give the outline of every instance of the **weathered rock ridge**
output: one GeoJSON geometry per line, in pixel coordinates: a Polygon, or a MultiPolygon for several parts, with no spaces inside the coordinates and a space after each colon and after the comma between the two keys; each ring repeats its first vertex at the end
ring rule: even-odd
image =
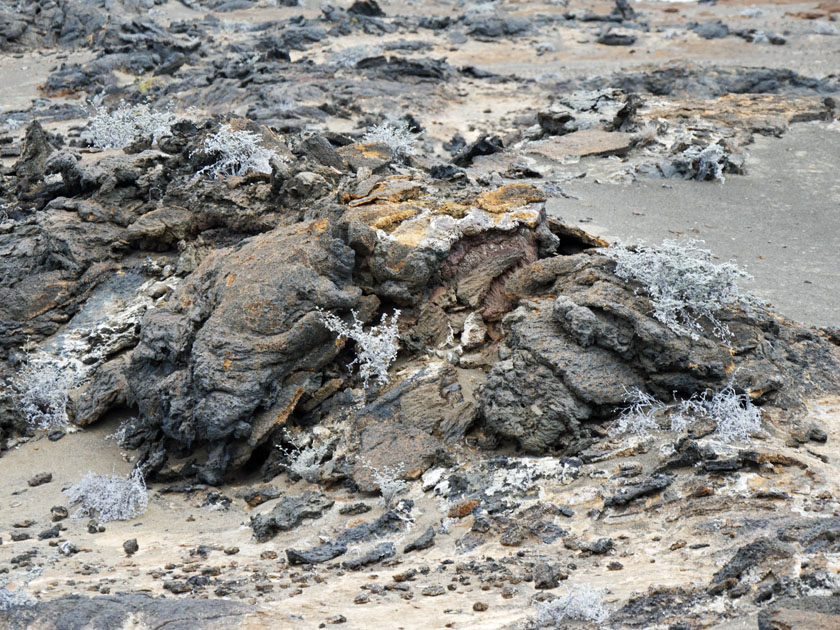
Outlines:
{"type": "MultiPolygon", "coordinates": [[[[228,472],[263,460],[288,427],[320,425],[340,436],[323,481],[349,480],[372,491],[371,467],[405,466],[403,474],[414,479],[435,463],[447,462],[447,450],[473,430],[485,446],[509,438],[528,451],[576,454],[602,433],[598,422],[611,418],[634,387],[658,396],[690,396],[730,384],[763,405],[772,405],[792,417],[809,396],[838,387],[838,349],[824,334],[797,326],[760,307],[722,315],[734,335],[725,343],[708,333],[695,339],[675,333],[652,317],[649,298],[613,273],[614,263],[597,253],[598,240],[545,217],[543,191],[524,183],[486,190],[425,178],[420,170],[394,175],[395,158],[385,145],[350,145],[336,153],[324,139],[273,144],[287,161],[275,160],[272,174],[214,182],[196,172],[207,162],[195,148],[210,128],[183,124],[160,147],[83,162],[54,150],[36,123],[27,136],[27,149],[11,176],[32,186],[34,208],[0,235],[7,273],[0,310],[8,359],[19,360],[14,347],[58,333],[75,339],[76,357],[90,366],[68,406],[76,422],[88,425],[119,406],[137,411],[124,432],[125,445],[141,449],[140,463],[147,474],[219,483],[228,472]],[[402,351],[389,384],[362,392],[359,380],[345,369],[354,348],[325,329],[322,311],[371,323],[399,308],[402,351]],[[62,163],[59,181],[40,181],[29,163],[62,163]],[[116,291],[127,308],[119,315],[95,304],[116,291]],[[360,161],[365,177],[354,177],[349,162],[360,161]],[[97,335],[78,322],[97,322],[97,335]]],[[[10,398],[7,427],[25,428],[10,398]]],[[[264,464],[271,470],[279,455],[273,452],[264,464]]]]}

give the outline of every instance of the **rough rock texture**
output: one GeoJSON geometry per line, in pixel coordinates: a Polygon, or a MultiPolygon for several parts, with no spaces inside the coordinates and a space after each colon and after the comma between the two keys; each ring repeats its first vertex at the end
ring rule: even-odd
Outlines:
{"type": "Polygon", "coordinates": [[[334,505],[334,501],[327,498],[323,493],[307,492],[297,497],[285,497],[267,514],[259,514],[251,517],[250,525],[254,532],[254,537],[260,542],[264,542],[274,536],[277,532],[290,530],[301,524],[304,519],[316,519],[322,516],[324,512],[334,505]]]}
{"type": "Polygon", "coordinates": [[[108,630],[123,624],[133,624],[138,617],[151,627],[165,627],[174,630],[189,630],[196,627],[196,623],[209,630],[221,630],[236,627],[237,623],[253,611],[253,607],[237,602],[219,599],[209,600],[176,600],[156,598],[143,594],[120,594],[89,598],[82,596],[72,596],[39,603],[32,607],[18,607],[8,611],[0,611],[0,622],[9,630],[20,630],[37,627],[46,630],[108,630]]]}
{"type": "Polygon", "coordinates": [[[481,395],[481,410],[489,429],[503,437],[516,439],[527,450],[539,452],[553,446],[574,451],[587,436],[585,421],[611,416],[624,404],[627,389],[639,387],[667,400],[674,391],[686,397],[708,389],[721,390],[735,373],[735,383],[759,402],[770,402],[784,409],[794,410],[809,396],[836,388],[839,363],[837,349],[816,331],[801,328],[762,310],[725,314],[733,334],[730,349],[710,335],[694,339],[676,334],[652,317],[648,300],[611,273],[612,263],[599,255],[581,254],[541,261],[520,270],[508,279],[504,288],[509,300],[521,304],[502,320],[507,357],[492,367],[481,395]],[[541,290],[557,297],[532,298],[541,290]]]}

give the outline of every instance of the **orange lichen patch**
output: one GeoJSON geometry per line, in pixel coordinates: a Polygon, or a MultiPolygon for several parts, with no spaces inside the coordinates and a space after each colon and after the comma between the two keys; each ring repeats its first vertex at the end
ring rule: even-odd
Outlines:
{"type": "Polygon", "coordinates": [[[476,198],[475,203],[478,207],[488,212],[496,214],[504,213],[516,208],[532,203],[545,201],[546,197],[543,193],[534,187],[526,184],[515,184],[502,187],[494,191],[489,191],[481,194],[476,198]]]}
{"type": "Polygon", "coordinates": [[[226,359],[223,363],[223,368],[226,370],[230,369],[232,362],[230,359],[226,359]]]}
{"type": "Polygon", "coordinates": [[[329,221],[326,219],[320,219],[318,220],[302,224],[295,230],[299,233],[307,233],[317,235],[325,233],[329,226],[329,221]]]}
{"type": "Polygon", "coordinates": [[[761,465],[771,464],[786,467],[797,467],[801,469],[807,469],[808,465],[804,462],[793,457],[778,453],[760,452],[746,453],[746,458],[750,461],[756,464],[761,465]]]}
{"type": "Polygon", "coordinates": [[[236,274],[230,273],[226,278],[225,284],[229,287],[233,285],[236,279],[236,274]]]}
{"type": "Polygon", "coordinates": [[[248,441],[253,445],[259,443],[271,430],[285,423],[288,418],[294,410],[304,393],[303,387],[298,387],[285,406],[278,410],[273,410],[263,415],[252,425],[252,430],[248,441]]]}
{"type": "Polygon", "coordinates": [[[337,153],[355,169],[365,166],[375,171],[377,169],[390,162],[393,158],[393,151],[386,145],[379,143],[359,143],[337,148],[337,153]]]}
{"type": "Polygon", "coordinates": [[[406,203],[396,204],[379,204],[358,209],[353,212],[351,217],[360,221],[364,224],[372,228],[387,231],[391,230],[406,220],[413,218],[421,213],[423,209],[417,205],[406,203]]]}
{"type": "Polygon", "coordinates": [[[352,146],[361,154],[367,157],[384,159],[389,158],[392,152],[390,150],[386,145],[379,143],[360,143],[352,146]]]}
{"type": "Polygon", "coordinates": [[[400,243],[412,247],[418,247],[424,238],[428,236],[429,232],[428,220],[414,220],[416,221],[405,222],[400,225],[398,231],[392,233],[392,237],[400,243]]]}
{"type": "Polygon", "coordinates": [[[448,514],[448,518],[462,518],[472,513],[475,508],[479,505],[480,500],[476,498],[470,498],[462,501],[450,507],[448,514]]]}
{"type": "Polygon", "coordinates": [[[434,212],[436,214],[444,214],[457,219],[463,218],[468,212],[470,208],[470,205],[452,201],[445,201],[436,208],[434,212]]]}
{"type": "Polygon", "coordinates": [[[520,210],[509,213],[508,218],[519,221],[532,227],[536,226],[539,216],[538,214],[530,210],[520,210]]]}
{"type": "Polygon", "coordinates": [[[402,177],[395,177],[389,178],[375,185],[366,196],[356,198],[348,203],[349,207],[353,207],[370,204],[379,201],[390,202],[394,203],[419,198],[424,189],[420,182],[402,177]]]}

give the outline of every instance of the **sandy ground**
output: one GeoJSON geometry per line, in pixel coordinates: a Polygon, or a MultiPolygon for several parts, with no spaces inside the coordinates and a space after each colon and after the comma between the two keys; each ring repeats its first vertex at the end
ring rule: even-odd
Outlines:
{"type": "MultiPolygon", "coordinates": [[[[41,439],[4,454],[0,479],[0,565],[33,548],[44,572],[29,585],[29,592],[41,599],[66,595],[129,590],[169,596],[162,583],[209,571],[225,580],[240,580],[244,587],[230,596],[258,606],[238,627],[312,628],[340,613],[347,617],[346,628],[384,630],[403,628],[507,628],[534,613],[532,584],[515,579],[503,581],[460,572],[458,567],[471,560],[508,559],[513,576],[524,575],[524,563],[543,558],[570,567],[571,576],[563,585],[585,584],[604,591],[604,604],[615,608],[652,586],[703,586],[765,518],[773,531],[775,519],[786,514],[840,515],[840,470],[831,445],[840,441],[840,398],[815,401],[811,417],[828,432],[828,445],[796,449],[784,445],[786,431],[775,430],[752,445],[764,452],[793,458],[802,465],[742,473],[713,480],[715,495],[695,500],[688,495],[702,483],[687,474],[662,498],[642,499],[626,510],[607,511],[593,521],[586,513],[603,505],[598,483],[630,464],[652,469],[666,437],[647,443],[624,439],[603,442],[604,459],[586,466],[580,478],[562,483],[545,482],[522,506],[539,501],[571,506],[575,516],[556,521],[578,539],[593,541],[608,535],[618,543],[616,555],[586,557],[564,547],[562,540],[546,545],[531,541],[513,549],[491,541],[463,554],[454,543],[468,532],[474,518],[456,519],[448,535],[439,535],[435,547],[357,572],[343,572],[320,565],[309,571],[284,565],[284,552],[287,547],[306,548],[364,519],[373,519],[384,511],[374,499],[327,491],[337,504],[324,516],[261,544],[253,541],[247,522],[251,512],[236,493],[255,484],[252,478],[217,490],[234,500],[229,510],[206,505],[207,490],[188,494],[160,494],[161,485],[151,488],[148,511],[133,521],[107,523],[105,533],[88,534],[85,519],[64,519],[62,538],[73,541],[82,551],[67,559],[46,541],[8,541],[15,524],[29,518],[36,523],[25,530],[34,534],[50,526],[49,506],[67,504],[61,491],[89,471],[124,474],[131,468],[126,456],[106,435],[114,427],[107,424],[74,433],[54,443],[41,439]],[[372,584],[391,585],[395,574],[425,566],[431,570],[408,583],[414,596],[406,600],[399,591],[372,594],[369,604],[353,604],[354,597],[372,584]],[[374,509],[360,518],[338,515],[338,507],[363,499],[374,509]],[[53,472],[53,482],[30,489],[25,481],[38,472],[53,472]],[[755,499],[755,493],[764,490],[782,491],[790,498],[784,501],[755,499]],[[427,585],[455,586],[439,597],[423,597],[420,592],[427,585]],[[129,559],[122,551],[122,542],[131,538],[137,539],[140,550],[129,559]],[[212,549],[205,559],[190,553],[201,544],[212,549]],[[477,600],[489,604],[484,613],[471,610],[477,600]],[[619,572],[606,567],[614,559],[623,565],[619,572]],[[226,555],[222,550],[238,547],[236,555],[226,555]],[[712,546],[691,548],[699,540],[712,546]],[[264,593],[257,586],[271,584],[264,593]],[[828,454],[828,463],[816,458],[828,454]]],[[[415,483],[405,497],[415,500],[415,523],[403,534],[388,538],[400,547],[445,516],[446,507],[415,483]]],[[[283,474],[271,482],[283,492],[294,496],[309,488],[304,482],[290,484],[283,474]]],[[[747,627],[748,618],[715,628],[734,630],[747,627]]],[[[734,615],[747,604],[739,600],[728,604],[734,615]]],[[[829,558],[828,565],[840,573],[840,562],[829,558]]],[[[258,512],[270,511],[273,501],[254,509],[258,512]]],[[[360,552],[381,541],[361,545],[360,552]]]]}
{"type": "MultiPolygon", "coordinates": [[[[580,199],[550,199],[550,213],[608,240],[658,242],[683,236],[699,239],[721,259],[733,259],[756,278],[744,286],[775,306],[778,312],[794,320],[818,326],[840,326],[840,266],[836,255],[840,248],[840,182],[836,172],[840,159],[840,127],[836,122],[796,124],[781,138],[756,136],[755,143],[748,147],[747,176],[728,176],[724,184],[716,183],[641,178],[632,184],[599,184],[588,181],[564,183],[565,189],[580,199]]],[[[588,163],[583,160],[576,167],[585,172],[588,163]]]]}

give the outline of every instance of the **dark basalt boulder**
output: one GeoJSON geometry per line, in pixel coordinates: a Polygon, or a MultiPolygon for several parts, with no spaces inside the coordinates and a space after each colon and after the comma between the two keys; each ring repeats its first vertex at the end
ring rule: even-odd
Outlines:
{"type": "Polygon", "coordinates": [[[188,448],[206,442],[217,456],[200,475],[207,482],[218,482],[231,458],[242,462],[275,426],[281,425],[302,395],[320,388],[317,372],[335,358],[340,348],[321,322],[318,309],[346,311],[360,306],[361,290],[352,284],[354,252],[331,234],[326,221],[311,221],[259,235],[237,247],[214,250],[172,296],[165,307],[150,311],[142,323],[142,334],[127,373],[129,389],[149,432],[160,431],[162,438],[188,448]],[[258,408],[287,409],[286,413],[266,414],[255,423],[254,415],[258,408]]]}

